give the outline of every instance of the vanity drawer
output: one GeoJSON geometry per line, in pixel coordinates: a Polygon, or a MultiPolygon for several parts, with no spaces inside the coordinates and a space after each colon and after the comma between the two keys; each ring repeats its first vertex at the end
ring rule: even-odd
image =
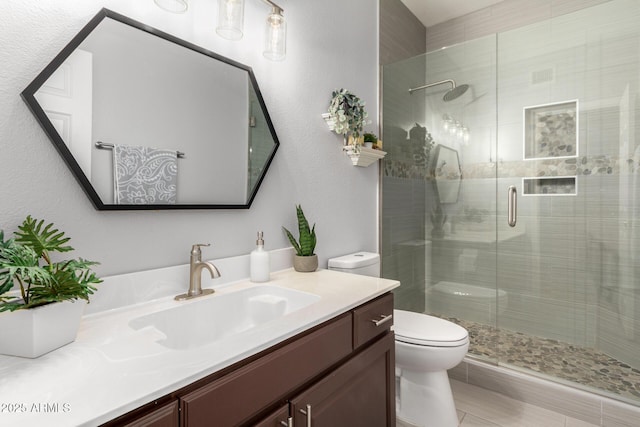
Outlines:
{"type": "Polygon", "coordinates": [[[182,425],[189,426],[210,425],[213,419],[217,427],[240,425],[253,415],[265,410],[276,401],[284,399],[292,390],[309,381],[351,353],[352,349],[352,318],[349,312],[334,321],[230,373],[200,388],[181,397],[182,425]]]}
{"type": "Polygon", "coordinates": [[[354,349],[359,347],[379,335],[389,330],[393,324],[393,294],[389,293],[380,297],[365,305],[355,309],[353,312],[353,345],[354,349]]]}

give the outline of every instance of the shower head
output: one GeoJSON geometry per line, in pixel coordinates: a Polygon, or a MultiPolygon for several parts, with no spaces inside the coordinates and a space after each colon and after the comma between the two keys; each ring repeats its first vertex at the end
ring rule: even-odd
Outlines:
{"type": "Polygon", "coordinates": [[[446,103],[455,99],[456,99],[462,95],[469,89],[469,85],[465,84],[457,86],[454,80],[450,79],[432,83],[431,83],[415,88],[408,89],[410,94],[416,91],[428,88],[447,83],[453,87],[448,91],[447,91],[443,97],[443,99],[446,103]]]}
{"type": "Polygon", "coordinates": [[[452,100],[456,99],[461,96],[468,90],[469,86],[470,85],[465,84],[458,86],[456,86],[444,94],[443,99],[446,102],[452,101],[452,100]]]}

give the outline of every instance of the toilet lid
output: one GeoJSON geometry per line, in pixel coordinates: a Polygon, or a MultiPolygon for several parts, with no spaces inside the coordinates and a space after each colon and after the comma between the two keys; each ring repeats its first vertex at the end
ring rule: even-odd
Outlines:
{"type": "Polygon", "coordinates": [[[466,329],[452,322],[436,317],[418,313],[401,310],[394,310],[394,328],[396,340],[407,343],[427,346],[442,347],[451,347],[465,345],[468,341],[468,333],[466,329]]]}

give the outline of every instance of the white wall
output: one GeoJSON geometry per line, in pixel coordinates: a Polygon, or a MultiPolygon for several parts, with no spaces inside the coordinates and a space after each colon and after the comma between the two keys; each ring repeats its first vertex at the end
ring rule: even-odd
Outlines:
{"type": "Polygon", "coordinates": [[[53,222],[69,236],[78,256],[100,261],[99,274],[106,275],[186,263],[192,243],[212,242],[203,254],[210,259],[247,253],[254,247],[256,230],[264,230],[267,249],[288,247],[280,226],[296,228],[294,204],[300,203],[311,222],[315,222],[319,240],[317,251],[322,267],[329,257],[357,250],[377,251],[377,165],[365,169],[353,167],[340,148],[341,138],[329,132],[320,116],[327,109],[332,89],[346,87],[361,96],[366,103],[372,120],[371,129],[377,131],[378,19],[378,0],[280,1],[288,21],[288,48],[286,61],[279,63],[267,61],[261,53],[264,20],[269,9],[261,0],[247,0],[245,10],[245,38],[237,43],[215,36],[216,2],[212,0],[192,0],[189,12],[183,15],[171,15],[157,8],[151,0],[45,0],[39,1],[3,0],[0,5],[0,63],[4,64],[0,84],[0,227],[12,233],[27,214],[53,222]],[[240,62],[252,66],[280,140],[281,146],[250,210],[139,211],[97,212],[19,96],[22,90],[101,7],[106,7],[240,62]]]}

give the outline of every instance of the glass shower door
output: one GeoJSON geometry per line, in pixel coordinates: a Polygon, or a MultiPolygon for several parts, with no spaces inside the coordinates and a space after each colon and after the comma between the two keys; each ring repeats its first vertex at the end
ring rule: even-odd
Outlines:
{"type": "Polygon", "coordinates": [[[630,366],[639,367],[640,315],[638,221],[640,210],[637,173],[640,154],[636,137],[638,118],[637,102],[640,85],[640,30],[637,25],[640,9],[637,2],[620,0],[608,3],[500,34],[497,39],[497,291],[506,296],[502,308],[498,299],[498,323],[500,334],[499,363],[548,375],[560,381],[615,394],[616,398],[637,399],[640,395],[632,384],[640,379],[630,366]],[[509,186],[517,190],[517,221],[514,227],[508,226],[509,186]]]}
{"type": "Polygon", "coordinates": [[[386,152],[382,184],[382,269],[384,277],[399,279],[403,285],[395,292],[397,308],[431,314],[455,321],[470,330],[470,356],[634,403],[640,404],[640,159],[640,7],[637,0],[614,0],[521,28],[452,46],[383,67],[383,139],[386,152]],[[469,87],[458,98],[444,97],[452,85],[469,87]],[[517,204],[514,227],[509,225],[509,194],[517,204]],[[429,86],[410,93],[408,89],[429,86]]]}
{"type": "Polygon", "coordinates": [[[427,313],[455,321],[468,329],[473,337],[473,355],[497,363],[496,338],[497,305],[496,300],[496,169],[495,165],[496,147],[496,36],[489,36],[385,66],[383,70],[383,138],[386,155],[382,183],[382,269],[384,277],[400,279],[402,286],[395,292],[396,308],[427,313]]]}

